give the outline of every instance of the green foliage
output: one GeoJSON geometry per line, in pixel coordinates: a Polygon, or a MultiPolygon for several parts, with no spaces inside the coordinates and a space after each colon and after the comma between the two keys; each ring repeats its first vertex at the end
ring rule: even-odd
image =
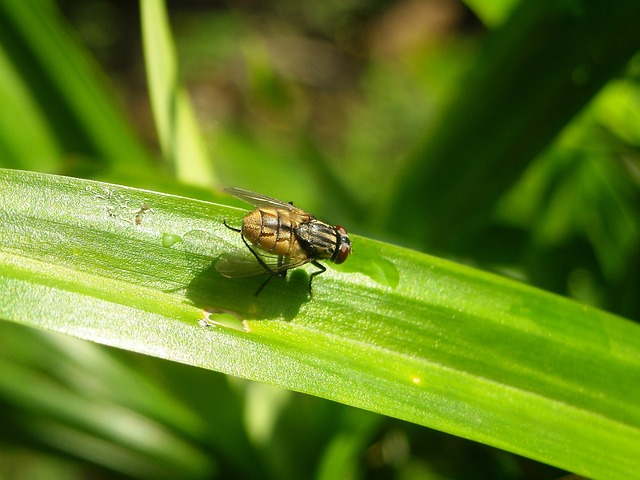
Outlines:
{"type": "Polygon", "coordinates": [[[400,233],[432,247],[460,249],[474,242],[499,198],[522,174],[533,158],[543,151],[560,130],[611,77],[618,74],[637,50],[640,43],[640,30],[636,28],[636,21],[640,16],[640,2],[620,2],[613,5],[595,1],[577,2],[542,1],[522,2],[508,23],[495,32],[479,55],[466,80],[467,84],[430,133],[430,137],[417,151],[394,185],[394,194],[385,199],[388,209],[387,224],[399,225],[400,233]],[[411,214],[404,209],[405,204],[427,204],[421,224],[414,225],[411,214]],[[470,188],[479,183],[483,189],[470,188]]]}
{"type": "Polygon", "coordinates": [[[7,101],[2,104],[2,158],[17,168],[45,168],[50,170],[63,171],[72,174],[86,173],[88,162],[77,165],[73,157],[89,157],[93,159],[92,174],[99,167],[113,169],[115,175],[133,171],[139,166],[149,167],[148,156],[121,117],[93,64],[60,22],[59,15],[50,1],[40,0],[33,2],[3,2],[0,11],[0,52],[3,64],[3,95],[7,101]],[[29,129],[19,133],[17,127],[29,129]]]}
{"type": "Polygon", "coordinates": [[[606,474],[622,478],[639,468],[634,453],[640,440],[640,410],[628,399],[640,396],[639,327],[615,317],[489,274],[407,250],[355,236],[353,242],[357,255],[339,271],[329,271],[315,281],[313,299],[307,297],[307,277],[298,271],[286,282],[272,282],[258,298],[252,295],[261,279],[228,280],[215,273],[214,263],[222,254],[243,247],[236,235],[222,225],[222,218],[239,220],[242,213],[228,207],[68,178],[3,170],[0,180],[3,195],[1,304],[2,318],[139,352],[305,392],[475,439],[596,476],[606,474]],[[617,454],[594,466],[589,460],[613,438],[617,438],[617,454]],[[229,322],[229,314],[243,321],[229,322]],[[167,235],[178,241],[167,244],[167,235]]]}
{"type": "MultiPolygon", "coordinates": [[[[0,319],[0,375],[0,403],[8,419],[1,432],[1,470],[58,472],[59,477],[85,477],[86,470],[145,478],[310,478],[359,478],[387,475],[397,478],[527,478],[530,464],[522,458],[423,428],[427,426],[595,478],[628,478],[639,470],[640,420],[639,326],[591,306],[640,319],[638,258],[640,247],[637,176],[640,129],[638,121],[638,2],[470,2],[495,33],[466,28],[470,13],[450,13],[449,31],[426,35],[436,12],[428,1],[378,5],[274,2],[261,10],[175,11],[176,55],[161,1],[141,1],[142,31],[107,27],[132,17],[107,2],[60,2],[78,29],[72,32],[52,2],[41,0],[0,4],[0,160],[5,167],[65,174],[75,178],[0,170],[0,319]],[[218,257],[243,246],[236,234],[220,225],[224,217],[237,225],[244,212],[224,205],[207,189],[219,179],[292,201],[327,220],[345,225],[354,239],[354,255],[315,279],[313,299],[307,297],[308,272],[299,270],[252,296],[263,278],[223,279],[214,270],[218,257]],[[90,40],[98,58],[113,32],[132,32],[123,51],[134,52],[142,37],[161,160],[154,164],[109,93],[92,57],[76,42],[77,33],[90,40]],[[583,303],[368,237],[386,238],[505,273],[583,303]],[[208,165],[182,80],[187,80],[209,150],[208,165]],[[124,184],[182,195],[159,194],[124,184]]],[[[116,81],[124,98],[137,98],[131,88],[138,80],[119,70],[116,81]]],[[[139,132],[147,130],[135,101],[126,104],[139,132]]]]}
{"type": "Polygon", "coordinates": [[[142,29],[145,42],[145,58],[152,105],[160,143],[165,157],[171,160],[174,165],[177,179],[183,182],[210,188],[216,180],[206,159],[206,155],[190,102],[179,80],[177,61],[166,14],[163,3],[158,1],[141,2],[142,29]]]}

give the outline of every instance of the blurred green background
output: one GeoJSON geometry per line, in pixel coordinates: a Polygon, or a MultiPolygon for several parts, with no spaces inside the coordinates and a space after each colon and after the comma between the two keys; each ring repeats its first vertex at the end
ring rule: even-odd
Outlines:
{"type": "MultiPolygon", "coordinates": [[[[156,133],[142,43],[140,4],[129,1],[1,1],[0,8],[0,166],[90,178],[210,200],[223,185],[241,186],[291,201],[352,231],[492,270],[635,320],[640,319],[640,184],[640,7],[637,2],[553,1],[461,2],[452,0],[261,2],[168,1],[181,81],[189,93],[206,152],[202,175],[188,176],[190,159],[165,146],[156,133]]],[[[355,478],[557,478],[561,471],[510,454],[406,423],[299,394],[4,323],[0,323],[0,404],[7,418],[0,430],[0,476],[11,478],[355,478]]]]}

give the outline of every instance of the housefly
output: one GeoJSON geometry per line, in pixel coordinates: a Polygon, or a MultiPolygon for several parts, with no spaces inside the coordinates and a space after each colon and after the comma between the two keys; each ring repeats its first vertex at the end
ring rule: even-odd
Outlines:
{"type": "Polygon", "coordinates": [[[241,238],[251,254],[246,259],[231,255],[224,256],[216,265],[217,272],[226,277],[244,277],[268,273],[269,277],[255,293],[256,297],[273,277],[285,278],[289,270],[310,263],[319,269],[310,275],[309,286],[310,295],[313,277],[327,271],[317,260],[330,260],[337,264],[344,262],[352,250],[351,242],[344,228],[340,226],[332,226],[317,219],[307,212],[295,206],[264,195],[239,188],[231,187],[223,190],[257,208],[243,217],[242,228],[235,228],[227,224],[226,219],[222,222],[226,227],[241,234],[241,238]]]}

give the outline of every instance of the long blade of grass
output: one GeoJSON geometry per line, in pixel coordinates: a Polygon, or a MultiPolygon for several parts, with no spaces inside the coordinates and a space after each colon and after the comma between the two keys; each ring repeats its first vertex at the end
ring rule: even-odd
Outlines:
{"type": "Polygon", "coordinates": [[[492,211],[494,204],[522,173],[532,159],[542,152],[567,123],[599,90],[608,80],[619,74],[636,52],[640,43],[640,30],[637,25],[640,14],[640,2],[629,0],[614,2],[591,0],[580,2],[559,2],[552,0],[524,0],[517,6],[509,19],[490,36],[474,67],[459,85],[459,92],[422,145],[418,147],[394,186],[393,198],[382,198],[381,208],[387,208],[386,224],[416,244],[436,246],[450,250],[474,241],[477,237],[473,235],[492,211]],[[414,210],[404,208],[408,205],[421,205],[423,217],[420,222],[413,221],[414,210]]]}
{"type": "Polygon", "coordinates": [[[153,113],[160,142],[164,156],[174,164],[178,178],[187,183],[211,188],[216,183],[212,165],[207,159],[203,141],[188,97],[180,81],[174,43],[170,31],[164,0],[141,0],[141,21],[147,74],[153,113]]]}
{"type": "Polygon", "coordinates": [[[343,266],[331,268],[314,281],[314,298],[307,298],[307,276],[298,269],[285,281],[272,281],[257,298],[253,294],[264,278],[226,279],[217,274],[213,265],[224,252],[244,247],[236,233],[222,226],[222,220],[237,224],[245,212],[229,207],[113,185],[40,174],[0,170],[0,318],[167,359],[277,385],[392,416],[483,442],[594,478],[631,478],[640,468],[640,328],[631,322],[528,286],[416,252],[353,235],[354,253],[343,266]]]}
{"type": "Polygon", "coordinates": [[[87,54],[71,35],[53,3],[46,0],[35,0],[27,2],[0,2],[0,63],[4,65],[0,80],[3,96],[11,96],[10,101],[3,101],[0,116],[0,144],[9,145],[6,160],[24,167],[29,165],[36,169],[55,169],[52,159],[57,159],[57,155],[66,152],[65,166],[69,172],[69,153],[94,159],[93,168],[104,167],[107,161],[112,170],[122,175],[141,166],[147,169],[151,164],[145,151],[132,133],[109,93],[99,73],[87,54]],[[54,157],[45,161],[33,153],[47,149],[54,157]],[[25,132],[16,132],[20,126],[25,132]]]}

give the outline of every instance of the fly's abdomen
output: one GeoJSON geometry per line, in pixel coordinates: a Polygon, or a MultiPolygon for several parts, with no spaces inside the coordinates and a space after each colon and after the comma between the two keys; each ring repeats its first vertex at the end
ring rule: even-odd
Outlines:
{"type": "Polygon", "coordinates": [[[246,239],[263,250],[273,254],[293,257],[300,251],[294,231],[294,223],[288,212],[279,209],[261,208],[253,211],[244,217],[242,232],[246,239]]]}

